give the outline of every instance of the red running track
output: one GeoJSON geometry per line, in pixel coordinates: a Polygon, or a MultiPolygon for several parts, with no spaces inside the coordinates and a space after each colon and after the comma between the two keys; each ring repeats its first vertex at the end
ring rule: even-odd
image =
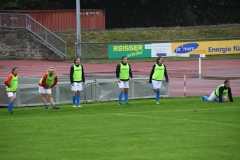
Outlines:
{"type": "MultiPolygon", "coordinates": [[[[187,85],[187,96],[198,96],[204,94],[209,94],[219,85],[223,83],[224,79],[230,78],[234,97],[235,96],[240,96],[240,59],[213,60],[204,60],[204,58],[201,62],[202,66],[201,69],[202,71],[201,78],[199,78],[199,60],[183,61],[170,61],[164,62],[167,68],[168,74],[170,78],[170,97],[183,97],[183,76],[186,75],[187,79],[186,81],[187,85]]],[[[12,68],[15,66],[19,68],[19,76],[42,76],[46,72],[47,68],[51,66],[55,67],[58,75],[68,75],[72,64],[72,62],[59,62],[51,61],[29,60],[2,60],[0,63],[0,78],[6,78],[10,73],[12,68]]],[[[112,75],[115,79],[115,71],[117,63],[106,63],[102,64],[88,63],[82,63],[84,68],[85,74],[107,74],[112,75]]],[[[155,58],[152,62],[131,62],[129,59],[134,76],[149,76],[152,68],[155,62],[155,58]]]]}

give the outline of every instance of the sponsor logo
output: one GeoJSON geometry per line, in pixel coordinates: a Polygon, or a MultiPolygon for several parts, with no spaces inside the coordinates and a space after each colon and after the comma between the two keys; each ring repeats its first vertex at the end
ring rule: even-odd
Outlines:
{"type": "Polygon", "coordinates": [[[196,50],[198,48],[199,44],[195,43],[188,43],[183,45],[182,45],[178,47],[173,51],[176,53],[181,54],[190,52],[196,50]]]}
{"type": "MultiPolygon", "coordinates": [[[[231,47],[226,46],[226,48],[219,48],[209,47],[208,50],[210,52],[223,52],[221,53],[231,52],[231,47]]],[[[235,46],[234,45],[234,47],[235,47],[235,46]]]]}

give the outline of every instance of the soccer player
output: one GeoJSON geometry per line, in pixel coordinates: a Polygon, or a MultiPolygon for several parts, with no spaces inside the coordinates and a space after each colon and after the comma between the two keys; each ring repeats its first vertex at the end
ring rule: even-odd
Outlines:
{"type": "Polygon", "coordinates": [[[8,111],[9,113],[13,113],[13,110],[12,110],[14,106],[13,104],[14,100],[16,97],[16,93],[18,86],[18,69],[17,67],[13,67],[10,75],[6,78],[4,82],[6,86],[6,90],[9,100],[8,107],[8,111]]]}
{"type": "Polygon", "coordinates": [[[210,96],[211,97],[209,97],[205,95],[202,96],[202,100],[211,101],[223,103],[221,102],[227,102],[227,96],[226,96],[228,93],[228,96],[231,102],[233,102],[232,94],[230,86],[230,82],[227,78],[224,82],[224,84],[219,85],[217,89],[214,90],[210,96]]]}
{"type": "Polygon", "coordinates": [[[81,107],[80,102],[81,98],[80,93],[82,90],[82,86],[85,82],[84,70],[82,65],[80,63],[80,58],[75,58],[74,60],[74,64],[71,66],[70,71],[70,82],[72,86],[71,87],[72,92],[73,90],[72,102],[72,106],[75,107],[81,107]]]}
{"type": "Polygon", "coordinates": [[[149,83],[151,83],[152,88],[155,93],[156,91],[156,104],[159,104],[160,93],[160,89],[162,84],[163,76],[165,76],[166,83],[167,82],[169,82],[169,80],[166,67],[164,63],[163,65],[163,58],[161,56],[156,59],[156,64],[154,64],[150,74],[149,81],[149,83]]]}
{"type": "Polygon", "coordinates": [[[131,69],[131,67],[129,63],[127,63],[127,58],[128,57],[124,56],[123,55],[121,63],[118,64],[116,68],[116,76],[118,83],[119,88],[120,90],[118,98],[119,98],[118,103],[119,101],[119,105],[122,105],[122,96],[124,92],[125,102],[128,106],[129,105],[128,96],[129,81],[130,77],[133,83],[134,82],[133,75],[131,69]]]}
{"type": "Polygon", "coordinates": [[[47,69],[47,73],[40,79],[39,84],[39,93],[43,94],[42,95],[42,99],[46,110],[47,109],[48,109],[47,101],[46,97],[48,96],[48,97],[53,109],[59,109],[54,102],[51,91],[51,87],[52,88],[57,84],[58,80],[57,76],[55,72],[55,68],[54,67],[50,67],[47,69]]]}

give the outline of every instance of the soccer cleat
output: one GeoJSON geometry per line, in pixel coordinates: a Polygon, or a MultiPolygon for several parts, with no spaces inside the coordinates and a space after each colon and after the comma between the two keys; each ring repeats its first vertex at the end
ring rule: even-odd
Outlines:
{"type": "Polygon", "coordinates": [[[129,103],[126,103],[126,105],[129,105],[129,103]]]}
{"type": "Polygon", "coordinates": [[[204,100],[204,95],[202,95],[201,100],[204,100]]]}
{"type": "Polygon", "coordinates": [[[123,103],[119,103],[120,107],[122,104],[123,103]]]}
{"type": "Polygon", "coordinates": [[[159,102],[156,102],[156,104],[159,104],[159,102]]]}
{"type": "Polygon", "coordinates": [[[80,105],[76,106],[79,107],[83,107],[80,105]]]}
{"type": "Polygon", "coordinates": [[[58,109],[60,108],[56,106],[54,107],[52,108],[54,109],[58,109]]]}
{"type": "Polygon", "coordinates": [[[75,108],[78,106],[74,105],[71,107],[75,108]]]}
{"type": "Polygon", "coordinates": [[[8,113],[12,114],[14,112],[12,111],[8,113]]]}
{"type": "Polygon", "coordinates": [[[47,110],[50,108],[46,107],[44,108],[47,110]]]}

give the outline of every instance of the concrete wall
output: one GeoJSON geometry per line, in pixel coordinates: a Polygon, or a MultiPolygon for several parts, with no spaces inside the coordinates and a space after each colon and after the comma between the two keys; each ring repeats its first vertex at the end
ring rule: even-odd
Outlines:
{"type": "Polygon", "coordinates": [[[49,47],[49,46],[32,34],[25,30],[12,31],[8,30],[0,30],[0,60],[17,60],[15,59],[22,60],[58,60],[56,61],[64,60],[64,58],[55,53],[56,52],[49,47]]]}

